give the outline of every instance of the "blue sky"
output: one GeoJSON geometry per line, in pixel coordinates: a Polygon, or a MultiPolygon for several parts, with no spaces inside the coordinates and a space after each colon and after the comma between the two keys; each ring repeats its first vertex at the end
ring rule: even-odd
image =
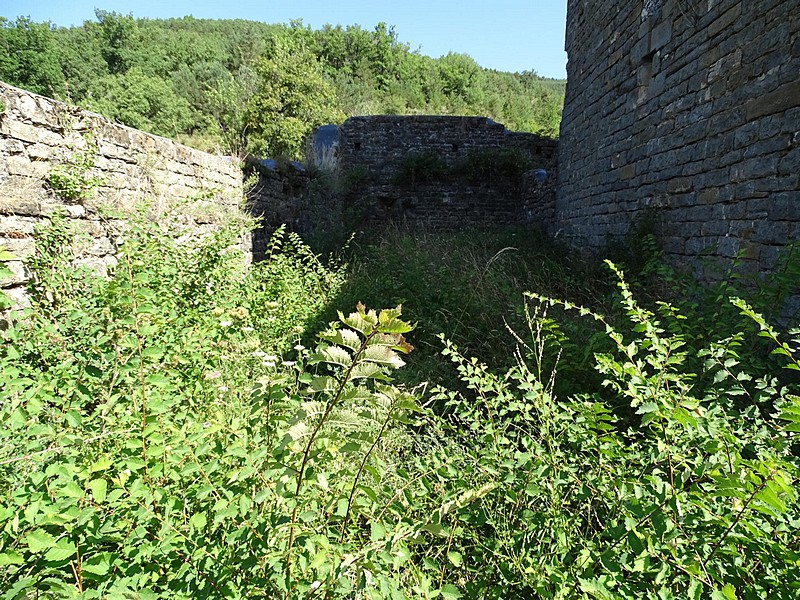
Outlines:
{"type": "Polygon", "coordinates": [[[566,55],[563,50],[566,6],[566,0],[301,0],[229,2],[218,0],[150,0],[106,2],[102,0],[0,0],[0,16],[13,19],[18,16],[30,16],[35,22],[48,21],[63,26],[79,24],[86,20],[94,20],[94,7],[140,17],[159,18],[192,15],[198,18],[241,18],[275,23],[298,19],[315,28],[326,24],[357,24],[369,29],[381,21],[394,25],[402,41],[430,56],[438,57],[450,51],[467,53],[484,67],[508,71],[534,70],[542,76],[565,78],[566,55]]]}

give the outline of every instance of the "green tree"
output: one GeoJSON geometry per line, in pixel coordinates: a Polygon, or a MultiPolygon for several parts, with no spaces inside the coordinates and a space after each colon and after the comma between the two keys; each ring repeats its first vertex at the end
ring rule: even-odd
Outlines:
{"type": "Polygon", "coordinates": [[[439,65],[443,91],[452,98],[468,104],[476,104],[482,100],[483,92],[483,72],[480,66],[469,55],[450,52],[439,60],[439,65]]]}
{"type": "Polygon", "coordinates": [[[216,132],[222,143],[224,151],[232,155],[242,158],[248,153],[248,107],[258,88],[258,76],[253,68],[247,65],[242,65],[235,76],[229,75],[218,81],[206,92],[206,100],[216,128],[216,132]]]}
{"type": "Polygon", "coordinates": [[[123,75],[110,75],[97,82],[91,91],[86,103],[89,108],[132,127],[149,131],[158,135],[171,136],[187,131],[191,125],[191,111],[187,101],[176,94],[170,83],[158,77],[145,75],[139,67],[134,67],[123,75]]]}
{"type": "Polygon", "coordinates": [[[245,124],[248,135],[248,150],[254,154],[274,156],[300,157],[304,138],[318,125],[343,121],[345,114],[338,108],[334,89],[325,78],[320,64],[303,39],[290,34],[274,36],[268,54],[256,67],[258,78],[258,87],[247,105],[245,124]]]}
{"type": "Polygon", "coordinates": [[[100,80],[109,74],[108,67],[102,53],[102,42],[97,34],[97,24],[87,21],[81,26],[68,29],[62,28],[53,31],[55,45],[58,47],[58,54],[61,65],[61,70],[65,79],[65,96],[73,102],[82,103],[86,98],[91,88],[100,80]]]}
{"type": "Polygon", "coordinates": [[[142,42],[138,35],[138,25],[131,14],[125,15],[114,12],[96,9],[95,14],[98,20],[97,31],[102,44],[101,53],[107,64],[109,72],[116,74],[125,73],[132,65],[132,56],[142,42]]]}
{"type": "Polygon", "coordinates": [[[50,96],[60,96],[64,90],[64,78],[60,68],[58,53],[54,44],[52,31],[49,23],[34,24],[28,17],[18,17],[14,22],[0,16],[0,79],[9,83],[39,94],[50,96]]]}
{"type": "Polygon", "coordinates": [[[238,155],[248,152],[297,155],[303,138],[316,123],[338,121],[351,114],[472,114],[488,116],[514,130],[557,135],[564,94],[564,81],[542,79],[532,69],[519,74],[485,70],[466,54],[451,53],[435,60],[401,42],[393,26],[382,22],[373,27],[328,25],[317,31],[299,21],[281,25],[242,20],[179,19],[136,19],[130,14],[96,10],[96,18],[77,27],[57,28],[48,23],[35,24],[28,19],[0,20],[0,78],[21,87],[81,104],[128,124],[213,149],[220,141],[226,150],[238,155]]]}

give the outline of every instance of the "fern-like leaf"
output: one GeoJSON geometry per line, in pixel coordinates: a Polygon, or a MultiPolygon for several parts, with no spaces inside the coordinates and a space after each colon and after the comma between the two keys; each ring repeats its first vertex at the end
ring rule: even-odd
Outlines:
{"type": "Polygon", "coordinates": [[[329,343],[341,346],[349,349],[355,352],[361,347],[361,337],[354,331],[350,329],[337,329],[337,330],[321,333],[318,337],[329,343]]]}
{"type": "Polygon", "coordinates": [[[313,378],[309,386],[309,390],[314,393],[323,392],[332,392],[336,390],[338,385],[336,378],[327,376],[321,376],[313,378]]]}
{"type": "Polygon", "coordinates": [[[334,346],[336,345],[323,348],[318,355],[320,360],[320,361],[341,366],[347,368],[352,364],[352,358],[350,353],[345,349],[340,346],[334,346]]]}
{"type": "Polygon", "coordinates": [[[378,316],[374,310],[366,310],[362,303],[357,304],[357,312],[350,313],[346,318],[342,312],[337,313],[341,322],[364,335],[370,335],[378,324],[378,316]]]}

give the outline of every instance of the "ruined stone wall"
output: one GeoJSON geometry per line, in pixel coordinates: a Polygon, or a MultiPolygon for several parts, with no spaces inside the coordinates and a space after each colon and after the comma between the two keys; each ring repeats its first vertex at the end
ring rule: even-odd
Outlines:
{"type": "Polygon", "coordinates": [[[501,152],[515,151],[530,159],[530,165],[547,169],[554,183],[558,142],[531,134],[510,132],[502,125],[484,117],[412,116],[370,116],[349,118],[339,129],[338,157],[344,180],[350,182],[346,203],[363,212],[367,222],[401,219],[410,223],[441,229],[454,229],[469,226],[506,226],[530,222],[544,223],[552,220],[554,186],[534,182],[520,173],[504,173],[501,162],[508,157],[501,152]],[[422,160],[417,173],[409,171],[407,162],[411,156],[429,156],[430,164],[422,160]],[[462,169],[466,161],[477,159],[475,173],[462,169]],[[436,166],[445,166],[445,172],[431,174],[428,170],[436,166]],[[482,165],[479,158],[487,159],[482,165]]]}
{"type": "Polygon", "coordinates": [[[569,54],[567,91],[560,136],[559,185],[556,212],[559,227],[577,245],[596,248],[626,233],[631,220],[651,207],[666,252],[677,263],[708,250],[713,260],[723,264],[740,251],[754,272],[771,268],[781,246],[800,237],[800,1],[790,0],[569,0],[566,48],[569,54]]]}
{"type": "MultiPolygon", "coordinates": [[[[111,122],[98,115],[4,84],[0,82],[0,237],[0,246],[11,252],[15,259],[6,263],[14,275],[0,282],[0,287],[19,302],[24,302],[24,286],[30,275],[24,262],[34,251],[33,229],[55,212],[63,213],[89,240],[74,250],[76,263],[90,264],[100,275],[116,263],[114,223],[102,215],[104,206],[129,212],[140,200],[149,200],[152,214],[169,214],[190,229],[201,234],[238,211],[242,195],[242,175],[238,163],[227,157],[216,156],[111,122]],[[90,198],[65,200],[57,195],[47,183],[48,174],[60,165],[65,169],[75,171],[69,160],[88,150],[93,157],[86,177],[96,178],[98,185],[90,198]],[[177,204],[181,206],[177,213],[169,209],[177,204]]],[[[243,248],[249,253],[249,240],[243,240],[243,248]]]]}
{"type": "Polygon", "coordinates": [[[317,195],[307,172],[289,168],[285,168],[278,170],[266,170],[255,174],[255,183],[246,191],[247,200],[246,209],[248,214],[256,219],[257,226],[252,233],[252,261],[264,260],[271,236],[275,230],[282,226],[307,240],[313,232],[312,195],[316,195],[318,201],[323,198],[328,199],[332,209],[334,203],[330,201],[330,195],[317,195]]]}

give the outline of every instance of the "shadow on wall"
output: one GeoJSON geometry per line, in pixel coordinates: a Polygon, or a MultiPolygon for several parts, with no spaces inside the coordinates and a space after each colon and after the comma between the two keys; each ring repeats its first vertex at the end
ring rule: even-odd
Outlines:
{"type": "Polygon", "coordinates": [[[530,223],[549,228],[553,225],[558,141],[531,134],[506,131],[505,127],[484,117],[374,116],[349,118],[342,126],[329,125],[318,128],[309,144],[305,164],[273,159],[248,161],[247,170],[254,182],[248,192],[248,211],[263,223],[254,236],[253,257],[262,257],[271,231],[282,224],[299,233],[319,252],[335,250],[355,231],[374,229],[388,222],[400,221],[421,229],[454,230],[470,227],[507,227],[530,223]]]}

